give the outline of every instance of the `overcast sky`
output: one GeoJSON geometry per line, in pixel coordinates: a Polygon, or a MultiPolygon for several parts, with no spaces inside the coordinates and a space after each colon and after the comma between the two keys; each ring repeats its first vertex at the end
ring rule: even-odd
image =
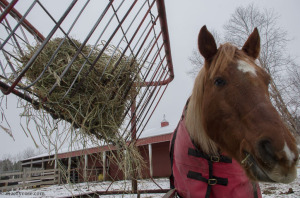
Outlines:
{"type": "MultiPolygon", "coordinates": [[[[289,44],[288,48],[293,56],[300,57],[300,2],[299,0],[257,0],[253,1],[243,0],[190,0],[186,1],[178,0],[165,0],[169,32],[175,75],[175,79],[169,86],[156,112],[149,123],[147,128],[159,127],[164,114],[166,114],[166,119],[172,124],[176,125],[178,121],[185,102],[191,93],[194,80],[185,73],[192,68],[188,58],[192,54],[192,50],[197,48],[197,36],[200,29],[203,25],[207,25],[208,29],[214,29],[222,33],[223,25],[229,20],[230,16],[234,11],[236,7],[243,5],[244,6],[252,2],[259,7],[263,9],[272,9],[279,14],[279,25],[288,32],[288,36],[293,39],[289,44]]],[[[33,141],[28,137],[24,133],[19,126],[19,113],[23,111],[16,109],[15,96],[10,95],[8,98],[8,111],[14,112],[14,116],[9,117],[15,140],[14,140],[0,128],[0,159],[4,156],[8,154],[14,155],[22,151],[28,147],[34,147],[33,141]]],[[[299,57],[297,61],[299,64],[299,57]]]]}

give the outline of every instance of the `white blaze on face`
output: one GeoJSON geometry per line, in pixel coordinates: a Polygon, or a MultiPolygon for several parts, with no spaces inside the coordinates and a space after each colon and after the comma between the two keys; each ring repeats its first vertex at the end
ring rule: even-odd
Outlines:
{"type": "Polygon", "coordinates": [[[244,73],[248,73],[248,72],[253,75],[256,76],[258,75],[256,75],[256,71],[255,67],[244,61],[240,60],[238,60],[238,64],[237,69],[243,72],[244,73]]]}
{"type": "Polygon", "coordinates": [[[290,163],[290,164],[294,161],[295,157],[295,155],[289,148],[286,143],[287,142],[285,142],[283,150],[285,152],[287,159],[290,163]]]}

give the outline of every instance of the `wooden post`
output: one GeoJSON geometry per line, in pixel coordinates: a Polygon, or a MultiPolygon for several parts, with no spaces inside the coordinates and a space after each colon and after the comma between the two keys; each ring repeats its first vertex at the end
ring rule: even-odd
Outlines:
{"type": "MultiPolygon", "coordinates": [[[[125,149],[124,148],[123,152],[125,164],[124,171],[124,178],[125,180],[130,179],[131,179],[128,175],[127,173],[128,169],[127,159],[127,155],[125,154],[127,154],[127,150],[125,149]]],[[[134,173],[131,174],[130,172],[130,176],[134,177],[131,175],[134,173]]]]}
{"type": "Polygon", "coordinates": [[[87,174],[88,160],[87,154],[85,154],[84,158],[85,156],[84,165],[84,180],[86,183],[87,179],[87,174]]]}
{"type": "Polygon", "coordinates": [[[24,168],[23,171],[22,182],[23,180],[22,184],[23,186],[23,190],[25,188],[26,174],[26,168],[24,168]]]}
{"type": "Polygon", "coordinates": [[[79,182],[80,181],[79,176],[80,169],[81,163],[81,157],[76,157],[76,170],[74,170],[78,173],[74,173],[76,177],[77,174],[77,180],[75,181],[79,182]]]}
{"type": "Polygon", "coordinates": [[[30,173],[29,177],[32,177],[32,170],[33,166],[32,159],[31,160],[30,169],[30,173]]]}
{"type": "Polygon", "coordinates": [[[58,178],[58,184],[61,184],[61,173],[60,169],[57,169],[56,171],[55,169],[55,173],[57,170],[58,178]]]}
{"type": "Polygon", "coordinates": [[[69,157],[68,160],[68,168],[67,172],[68,176],[68,180],[70,183],[70,177],[71,163],[71,157],[69,157]]]}
{"type": "Polygon", "coordinates": [[[55,153],[55,160],[54,165],[54,169],[57,169],[58,165],[57,157],[55,153]]]}
{"type": "MultiPolygon", "coordinates": [[[[136,126],[137,122],[136,113],[136,101],[134,100],[131,107],[131,137],[133,144],[136,140],[136,136],[137,130],[136,126]]],[[[132,163],[133,172],[131,173],[132,185],[132,190],[133,192],[137,192],[137,176],[134,165],[134,162],[132,162],[133,164],[132,163]]]]}
{"type": "Polygon", "coordinates": [[[149,166],[150,172],[150,177],[153,177],[153,172],[152,157],[152,144],[148,144],[149,158],[149,164],[150,168],[149,166]]]}
{"type": "Polygon", "coordinates": [[[58,163],[57,154],[57,150],[56,149],[55,154],[54,158],[55,156],[54,161],[54,171],[56,172],[58,169],[58,174],[59,176],[58,181],[59,179],[58,184],[62,183],[61,182],[61,172],[58,168],[58,163]]]}
{"type": "Polygon", "coordinates": [[[44,171],[44,158],[42,158],[42,167],[41,167],[44,171]]]}
{"type": "Polygon", "coordinates": [[[103,151],[103,160],[102,158],[103,162],[102,161],[103,168],[103,181],[107,180],[106,179],[106,151],[103,151]]]}

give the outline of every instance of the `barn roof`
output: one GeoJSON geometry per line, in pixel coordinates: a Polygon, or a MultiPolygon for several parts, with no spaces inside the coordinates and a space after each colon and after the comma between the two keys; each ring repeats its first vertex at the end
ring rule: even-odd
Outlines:
{"type": "MultiPolygon", "coordinates": [[[[176,127],[176,125],[168,125],[168,126],[156,128],[148,129],[144,131],[143,132],[139,138],[137,142],[138,147],[139,146],[158,143],[161,142],[165,142],[170,141],[171,136],[176,127]]],[[[63,158],[80,156],[85,154],[89,154],[101,152],[110,150],[114,150],[114,147],[111,145],[107,145],[99,146],[95,144],[90,143],[90,144],[84,146],[81,144],[76,148],[71,150],[71,148],[69,147],[63,148],[58,151],[57,154],[58,159],[63,159],[63,158]]],[[[50,157],[54,155],[55,151],[53,149],[53,151],[45,153],[29,158],[20,161],[22,161],[22,162],[30,160],[38,159],[46,157],[50,157]]]]}

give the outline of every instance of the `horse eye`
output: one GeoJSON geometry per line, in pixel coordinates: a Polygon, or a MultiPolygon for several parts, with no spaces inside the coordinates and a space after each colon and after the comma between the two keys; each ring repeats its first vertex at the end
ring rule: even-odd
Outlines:
{"type": "Polygon", "coordinates": [[[215,85],[220,87],[225,85],[226,83],[226,81],[222,78],[221,77],[217,77],[214,81],[214,83],[215,85]]]}

